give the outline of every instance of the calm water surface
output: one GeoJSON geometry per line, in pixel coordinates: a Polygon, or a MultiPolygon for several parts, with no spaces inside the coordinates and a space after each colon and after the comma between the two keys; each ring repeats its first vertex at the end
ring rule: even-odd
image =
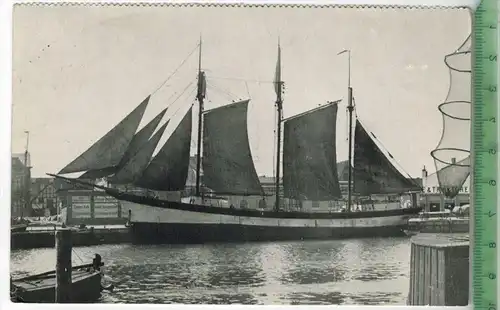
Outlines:
{"type": "MultiPolygon", "coordinates": [[[[216,245],[152,246],[114,245],[75,248],[73,252],[73,263],[78,264],[90,262],[95,253],[100,253],[105,263],[105,271],[115,282],[115,291],[103,293],[101,303],[145,303],[274,304],[405,304],[409,286],[409,269],[410,247],[408,238],[369,239],[334,241],[312,241],[277,243],[223,244],[216,245]]],[[[16,276],[47,271],[55,267],[55,249],[50,249],[15,250],[11,254],[11,273],[16,276]]]]}

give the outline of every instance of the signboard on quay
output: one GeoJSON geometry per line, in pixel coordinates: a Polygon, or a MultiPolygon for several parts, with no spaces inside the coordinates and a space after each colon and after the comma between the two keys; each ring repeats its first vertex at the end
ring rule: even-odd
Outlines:
{"type": "Polygon", "coordinates": [[[67,224],[105,225],[121,224],[124,220],[122,214],[121,205],[118,200],[101,192],[91,191],[72,191],[68,193],[68,209],[66,219],[67,224]]]}
{"type": "Polygon", "coordinates": [[[91,218],[91,201],[90,196],[72,196],[71,199],[71,217],[81,219],[87,218],[91,218]]]}
{"type": "Polygon", "coordinates": [[[114,199],[113,197],[105,196],[94,196],[94,218],[120,218],[119,209],[119,204],[118,200],[114,199]]]}

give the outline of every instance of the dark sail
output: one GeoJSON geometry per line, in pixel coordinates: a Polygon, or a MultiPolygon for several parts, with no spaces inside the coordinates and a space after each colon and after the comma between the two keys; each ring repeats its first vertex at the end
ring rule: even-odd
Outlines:
{"type": "Polygon", "coordinates": [[[283,168],[283,185],[285,197],[300,200],[324,201],[337,199],[341,197],[341,192],[338,179],[336,159],[336,123],[338,106],[336,102],[284,121],[283,168]]]}
{"type": "Polygon", "coordinates": [[[59,172],[61,174],[93,170],[97,170],[117,166],[128,148],[139,125],[149,101],[150,95],[145,100],[105,135],[101,138],[88,149],[59,172]]]}
{"type": "Polygon", "coordinates": [[[120,184],[131,184],[140,177],[142,173],[147,166],[168,124],[168,121],[155,133],[147,143],[143,144],[136,154],[132,155],[119,171],[117,171],[113,177],[109,179],[109,183],[120,184]]]}
{"type": "Polygon", "coordinates": [[[192,109],[191,107],[169,138],[157,154],[152,160],[144,171],[142,175],[134,184],[139,187],[161,191],[175,191],[184,190],[188,172],[190,156],[191,137],[192,125],[192,109]]]}
{"type": "Polygon", "coordinates": [[[162,111],[145,126],[135,134],[130,143],[118,166],[109,167],[101,169],[95,170],[90,170],[81,175],[78,179],[88,179],[90,180],[97,179],[109,176],[113,174],[126,164],[129,159],[135,155],[148,140],[154,132],[167,110],[166,108],[162,111]]]}
{"type": "Polygon", "coordinates": [[[203,154],[202,161],[204,174],[203,179],[204,185],[216,193],[220,194],[241,195],[261,195],[263,191],[254,166],[253,162],[248,138],[247,125],[247,113],[249,100],[245,100],[207,111],[204,116],[203,125],[203,154]]]}
{"type": "Polygon", "coordinates": [[[419,191],[422,189],[411,180],[402,175],[391,163],[374,142],[358,120],[356,120],[354,143],[354,166],[353,170],[354,178],[354,192],[359,195],[364,196],[368,196],[374,194],[397,194],[412,191],[419,191]]]}
{"type": "Polygon", "coordinates": [[[135,155],[152,136],[158,125],[162,119],[167,110],[167,108],[163,110],[145,126],[135,134],[131,142],[130,143],[128,148],[121,160],[119,166],[125,165],[129,159],[135,155]]]}

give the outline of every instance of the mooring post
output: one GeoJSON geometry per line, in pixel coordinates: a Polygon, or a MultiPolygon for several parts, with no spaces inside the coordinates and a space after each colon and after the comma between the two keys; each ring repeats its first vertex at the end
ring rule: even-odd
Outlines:
{"type": "Polygon", "coordinates": [[[469,234],[435,234],[421,233],[411,238],[410,278],[410,287],[407,305],[412,306],[467,306],[469,297],[469,274],[468,270],[469,262],[469,234]]]}
{"type": "Polygon", "coordinates": [[[56,278],[55,301],[57,303],[71,303],[71,292],[72,274],[71,270],[72,266],[71,260],[72,246],[71,230],[65,228],[57,231],[55,235],[56,239],[56,278]]]}

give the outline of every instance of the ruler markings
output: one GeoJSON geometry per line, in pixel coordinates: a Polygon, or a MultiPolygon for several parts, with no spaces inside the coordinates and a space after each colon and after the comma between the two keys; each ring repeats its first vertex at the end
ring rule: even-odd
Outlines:
{"type": "Polygon", "coordinates": [[[474,233],[471,242],[473,254],[473,263],[472,267],[473,275],[472,283],[473,291],[472,296],[474,309],[489,310],[498,310],[497,291],[497,264],[498,260],[497,249],[497,234],[498,186],[500,186],[498,176],[498,96],[497,63],[498,17],[497,0],[483,0],[474,14],[473,37],[473,116],[472,120],[473,188],[472,212],[474,213],[474,233]]]}

